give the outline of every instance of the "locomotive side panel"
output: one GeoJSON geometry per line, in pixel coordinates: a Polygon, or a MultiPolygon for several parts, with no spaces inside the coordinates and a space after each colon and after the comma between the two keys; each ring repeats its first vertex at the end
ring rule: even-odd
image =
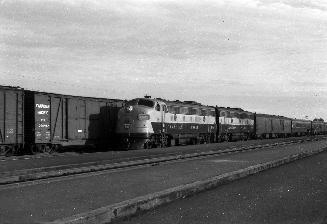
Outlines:
{"type": "Polygon", "coordinates": [[[220,138],[221,138],[225,140],[240,139],[245,139],[249,138],[253,135],[254,131],[254,115],[253,113],[244,111],[240,109],[236,111],[231,109],[225,108],[219,108],[219,132],[220,138]]]}
{"type": "Polygon", "coordinates": [[[194,144],[198,142],[211,142],[215,141],[215,136],[217,129],[215,114],[215,110],[213,107],[200,105],[194,102],[189,103],[173,102],[167,102],[169,110],[165,117],[165,125],[168,135],[172,136],[179,144],[187,144],[189,143],[194,144]]]}
{"type": "MultiPolygon", "coordinates": [[[[190,134],[196,137],[196,135],[205,134],[215,133],[216,130],[214,109],[210,108],[198,107],[194,106],[189,108],[182,104],[179,109],[182,108],[181,110],[177,110],[178,105],[174,105],[176,109],[170,110],[166,113],[165,112],[164,126],[166,133],[174,136],[184,134],[190,134]]],[[[152,122],[154,133],[160,133],[162,124],[156,122],[152,122]]],[[[170,105],[169,108],[173,108],[170,105]]]]}

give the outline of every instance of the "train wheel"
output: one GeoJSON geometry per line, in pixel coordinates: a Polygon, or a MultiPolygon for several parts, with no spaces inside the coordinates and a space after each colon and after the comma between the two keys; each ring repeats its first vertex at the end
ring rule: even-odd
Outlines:
{"type": "Polygon", "coordinates": [[[151,149],[153,144],[152,143],[151,141],[146,141],[144,144],[144,149],[151,149]]]}
{"type": "Polygon", "coordinates": [[[176,140],[173,138],[171,138],[170,141],[170,146],[176,146],[176,140]]]}
{"type": "Polygon", "coordinates": [[[175,138],[177,139],[174,139],[174,143],[176,143],[173,145],[178,146],[179,144],[179,138],[175,138]]]}
{"type": "Polygon", "coordinates": [[[172,145],[172,138],[169,136],[167,139],[167,147],[171,147],[172,145]]]}
{"type": "Polygon", "coordinates": [[[191,138],[190,141],[191,146],[192,145],[196,145],[196,139],[195,138],[191,138]]]}
{"type": "Polygon", "coordinates": [[[30,150],[31,154],[33,155],[39,153],[39,147],[38,147],[35,145],[31,145],[30,150]]]}
{"type": "Polygon", "coordinates": [[[5,149],[5,147],[4,146],[0,146],[0,155],[4,155],[5,149]]]}

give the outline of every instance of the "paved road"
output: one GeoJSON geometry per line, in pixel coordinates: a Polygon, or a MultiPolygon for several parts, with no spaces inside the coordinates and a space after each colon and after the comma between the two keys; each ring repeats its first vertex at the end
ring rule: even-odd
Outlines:
{"type": "Polygon", "coordinates": [[[31,182],[30,184],[16,184],[0,187],[0,223],[27,223],[49,221],[70,216],[129,199],[181,185],[240,169],[256,164],[281,158],[288,155],[301,152],[305,150],[324,147],[327,147],[327,141],[314,142],[280,147],[271,150],[267,149],[237,154],[226,155],[202,159],[171,163],[153,167],[142,167],[137,169],[114,171],[108,171],[95,174],[82,175],[71,177],[48,179],[49,180],[31,182]]]}
{"type": "Polygon", "coordinates": [[[244,142],[241,141],[237,142],[226,142],[213,144],[201,145],[185,146],[165,148],[163,149],[159,148],[150,150],[117,151],[100,152],[92,153],[85,153],[81,154],[75,153],[66,153],[50,155],[50,156],[40,154],[35,156],[25,156],[4,158],[0,158],[0,175],[8,172],[12,172],[24,169],[31,169],[43,167],[51,167],[68,165],[75,164],[76,167],[79,167],[81,163],[88,163],[105,164],[109,162],[116,162],[134,160],[137,158],[145,158],[161,156],[165,154],[174,154],[189,153],[214,150],[222,150],[231,147],[264,144],[283,141],[298,140],[301,138],[290,138],[286,139],[253,140],[244,142]]]}
{"type": "Polygon", "coordinates": [[[165,224],[175,223],[184,224],[219,223],[223,224],[227,223],[258,224],[269,223],[273,224],[277,223],[298,224],[306,223],[323,224],[327,224],[327,152],[299,161],[263,172],[218,188],[214,190],[208,191],[189,198],[184,199],[148,212],[142,215],[119,223],[120,224],[135,224],[139,223],[146,224],[154,224],[152,223],[165,224]]]}

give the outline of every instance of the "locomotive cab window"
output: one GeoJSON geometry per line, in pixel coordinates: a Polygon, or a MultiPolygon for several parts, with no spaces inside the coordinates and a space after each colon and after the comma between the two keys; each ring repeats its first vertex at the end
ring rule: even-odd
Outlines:
{"type": "Polygon", "coordinates": [[[180,114],[180,108],[178,106],[174,106],[173,108],[173,112],[176,114],[180,114]]]}
{"type": "Polygon", "coordinates": [[[185,114],[185,115],[189,114],[189,109],[186,107],[182,107],[181,109],[180,107],[180,112],[181,114],[185,114]]]}
{"type": "Polygon", "coordinates": [[[215,116],[216,116],[215,110],[210,110],[210,115],[214,117],[215,116]]]}
{"type": "Polygon", "coordinates": [[[247,119],[248,117],[249,116],[245,113],[240,113],[240,118],[243,119],[247,119]]]}
{"type": "Polygon", "coordinates": [[[167,105],[162,105],[162,110],[167,113],[168,111],[167,107],[165,106],[167,105]]]}
{"type": "Polygon", "coordinates": [[[150,100],[143,99],[139,99],[138,101],[138,105],[149,107],[153,108],[154,106],[154,102],[150,100]]]}
{"type": "Polygon", "coordinates": [[[137,100],[135,99],[133,100],[131,100],[126,103],[127,108],[128,106],[132,106],[137,105],[137,100]]]}
{"type": "Polygon", "coordinates": [[[160,106],[157,102],[155,109],[157,110],[155,111],[160,111],[160,106]]]}

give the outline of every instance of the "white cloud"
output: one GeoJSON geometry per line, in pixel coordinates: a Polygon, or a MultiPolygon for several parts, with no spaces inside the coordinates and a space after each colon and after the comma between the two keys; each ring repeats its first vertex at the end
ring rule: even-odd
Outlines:
{"type": "MultiPolygon", "coordinates": [[[[217,98],[234,105],[260,108],[248,102],[237,100],[243,96],[256,98],[265,96],[273,102],[285,99],[289,96],[304,96],[327,93],[326,87],[318,83],[326,83],[327,66],[326,62],[327,48],[325,44],[327,36],[327,22],[324,9],[326,5],[321,1],[308,2],[243,0],[217,1],[213,0],[199,1],[134,0],[96,1],[69,0],[45,1],[38,0],[2,2],[0,9],[0,63],[1,81],[21,85],[29,88],[83,95],[117,98],[129,98],[146,93],[167,98],[195,100],[218,105],[217,98]],[[206,98],[211,95],[211,102],[206,98]]],[[[261,108],[268,107],[261,99],[261,108]]],[[[290,111],[284,110],[285,116],[290,111]]]]}

